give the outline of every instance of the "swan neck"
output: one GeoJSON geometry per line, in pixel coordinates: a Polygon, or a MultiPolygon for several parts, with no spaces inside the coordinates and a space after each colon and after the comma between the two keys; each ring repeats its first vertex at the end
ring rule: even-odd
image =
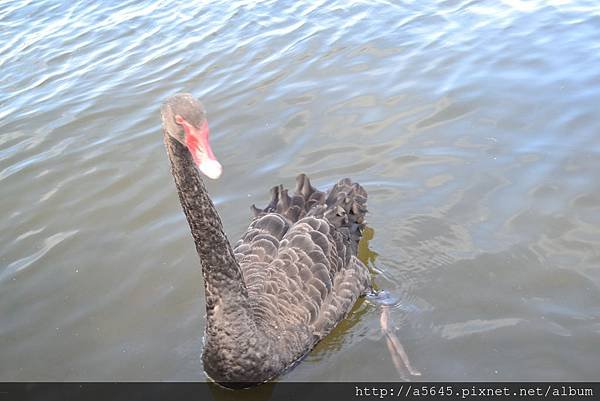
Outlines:
{"type": "Polygon", "coordinates": [[[218,300],[225,292],[230,301],[243,301],[247,294],[240,269],[224,231],[220,217],[210,197],[188,150],[176,140],[165,133],[164,138],[171,165],[171,169],[178,191],[181,204],[185,214],[201,261],[206,293],[207,310],[211,309],[218,300]]]}

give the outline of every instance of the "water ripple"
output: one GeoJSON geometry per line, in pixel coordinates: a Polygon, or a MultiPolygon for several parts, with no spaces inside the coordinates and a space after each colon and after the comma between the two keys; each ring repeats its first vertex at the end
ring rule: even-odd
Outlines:
{"type": "MultiPolygon", "coordinates": [[[[43,257],[55,247],[74,235],[77,234],[78,230],[72,230],[72,231],[57,233],[44,239],[43,243],[40,249],[33,253],[20,259],[14,261],[7,266],[0,274],[0,282],[14,276],[18,273],[28,268],[43,257]]],[[[33,234],[41,232],[44,229],[40,229],[33,232],[27,233],[18,237],[17,240],[22,240],[33,234]]]]}

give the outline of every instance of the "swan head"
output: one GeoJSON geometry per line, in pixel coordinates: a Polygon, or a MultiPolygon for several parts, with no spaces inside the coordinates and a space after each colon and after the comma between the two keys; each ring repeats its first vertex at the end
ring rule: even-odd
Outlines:
{"type": "Polygon", "coordinates": [[[161,113],[163,128],[168,135],[187,147],[194,161],[198,168],[203,174],[212,179],[218,179],[222,173],[222,167],[215,156],[211,148],[209,140],[209,129],[205,109],[201,102],[194,98],[191,94],[185,93],[181,93],[168,98],[163,104],[161,108],[161,113]]]}

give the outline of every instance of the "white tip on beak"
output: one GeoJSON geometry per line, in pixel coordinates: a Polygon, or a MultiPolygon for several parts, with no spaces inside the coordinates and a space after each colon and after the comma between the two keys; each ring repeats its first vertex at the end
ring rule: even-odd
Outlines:
{"type": "Polygon", "coordinates": [[[199,168],[202,173],[208,177],[212,179],[217,179],[221,176],[223,168],[221,164],[216,160],[207,158],[199,164],[199,168]]]}

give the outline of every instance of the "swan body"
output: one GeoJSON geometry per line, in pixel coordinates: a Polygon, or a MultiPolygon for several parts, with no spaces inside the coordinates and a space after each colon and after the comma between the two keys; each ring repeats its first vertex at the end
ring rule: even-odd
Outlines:
{"type": "Polygon", "coordinates": [[[242,387],[267,381],[282,373],[305,355],[347,315],[359,297],[370,289],[370,276],[367,268],[356,256],[366,211],[367,193],[362,187],[346,178],[341,180],[326,193],[314,188],[305,174],[297,176],[295,192],[292,196],[281,186],[273,187],[271,202],[263,209],[252,206],[253,218],[248,229],[232,248],[225,235],[220,218],[206,190],[199,171],[212,178],[220,176],[222,169],[210,147],[206,117],[202,104],[188,94],[178,94],[168,99],[161,108],[165,144],[182,206],[191,230],[201,262],[205,287],[207,321],[203,354],[204,369],[210,378],[228,387],[242,387]]]}

